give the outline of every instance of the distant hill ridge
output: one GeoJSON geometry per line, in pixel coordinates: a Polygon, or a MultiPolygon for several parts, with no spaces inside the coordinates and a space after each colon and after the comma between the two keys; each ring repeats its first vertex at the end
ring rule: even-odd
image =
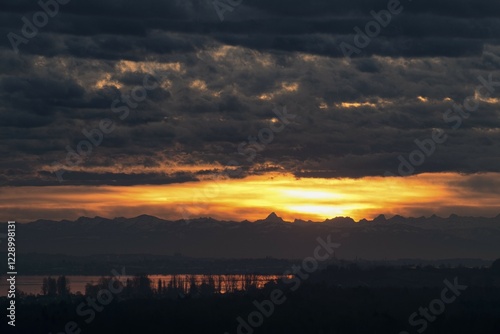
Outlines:
{"type": "MultiPolygon", "coordinates": [[[[446,218],[435,215],[428,217],[423,216],[419,217],[404,217],[400,215],[396,215],[388,219],[383,213],[371,220],[364,218],[358,221],[346,216],[340,216],[319,221],[304,220],[296,218],[294,221],[286,221],[274,212],[272,212],[265,218],[254,221],[253,223],[290,223],[305,224],[309,223],[313,224],[326,223],[393,223],[450,223],[492,222],[500,222],[500,214],[495,217],[489,218],[485,217],[463,216],[452,214],[446,218]]],[[[136,217],[128,218],[122,217],[108,218],[97,216],[92,218],[83,216],[73,221],[65,219],[60,221],[40,219],[30,223],[66,223],[70,222],[87,223],[107,221],[122,222],[159,223],[191,222],[222,223],[252,223],[248,220],[238,221],[218,220],[211,217],[200,217],[191,219],[169,220],[146,214],[143,214],[136,217]]]]}
{"type": "Polygon", "coordinates": [[[17,248],[19,253],[38,253],[80,255],[107,254],[146,254],[169,255],[180,253],[186,256],[211,258],[260,258],[269,256],[277,258],[300,258],[310,256],[317,244],[317,239],[330,237],[342,246],[337,251],[338,258],[351,259],[360,258],[378,260],[408,258],[415,258],[432,260],[447,258],[472,258],[492,260],[500,257],[500,215],[495,218],[450,216],[446,218],[436,216],[412,218],[397,216],[387,219],[383,214],[371,220],[363,219],[357,222],[348,217],[338,217],[317,222],[296,219],[292,222],[287,222],[273,212],[265,218],[251,222],[245,220],[240,222],[217,220],[210,217],[171,221],[148,215],[129,218],[80,217],[74,221],[67,220],[57,221],[43,220],[17,225],[17,248]]]}

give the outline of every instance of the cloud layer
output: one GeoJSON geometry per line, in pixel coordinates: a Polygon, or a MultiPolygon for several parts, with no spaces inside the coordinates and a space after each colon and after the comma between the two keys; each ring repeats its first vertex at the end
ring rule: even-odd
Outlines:
{"type": "MultiPolygon", "coordinates": [[[[19,44],[19,53],[14,52],[7,36],[12,32],[22,36],[23,16],[29,19],[41,8],[31,1],[8,0],[0,5],[0,75],[0,145],[4,156],[0,163],[0,185],[61,185],[53,171],[65,167],[64,185],[126,185],[179,183],[205,179],[211,172],[224,170],[232,160],[241,166],[239,177],[276,172],[288,172],[298,177],[353,178],[384,175],[388,171],[397,175],[400,155],[407,158],[417,147],[414,141],[430,138],[434,129],[445,130],[449,138],[413,173],[436,172],[480,173],[500,171],[500,114],[499,110],[500,86],[487,97],[478,76],[500,82],[500,4],[490,1],[402,1],[403,11],[351,60],[344,58],[340,46],[342,42],[353,44],[356,25],[362,29],[372,18],[371,11],[379,12],[387,7],[387,1],[244,1],[232,11],[225,11],[222,23],[210,1],[72,1],[59,7],[59,12],[25,44],[19,44]],[[82,162],[68,166],[66,147],[77,150],[79,143],[87,139],[83,132],[97,129],[103,119],[112,120],[114,127],[82,162]],[[282,124],[273,110],[285,107],[295,117],[250,159],[240,154],[242,142],[247,144],[266,128],[282,124]],[[143,85],[146,75],[159,84],[123,118],[113,109],[114,103],[143,85]],[[442,117],[454,105],[462,105],[469,95],[480,107],[455,128],[442,117]]],[[[483,189],[488,185],[479,179],[466,185],[483,189]]]]}

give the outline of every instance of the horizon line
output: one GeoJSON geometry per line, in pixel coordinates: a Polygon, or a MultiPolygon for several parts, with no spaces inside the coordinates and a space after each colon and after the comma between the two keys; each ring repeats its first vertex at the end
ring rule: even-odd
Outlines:
{"type": "Polygon", "coordinates": [[[185,218],[176,219],[164,218],[148,214],[142,214],[137,216],[129,217],[120,216],[112,218],[100,216],[88,217],[90,216],[81,216],[75,219],[66,219],[68,218],[57,220],[44,218],[40,218],[36,220],[28,221],[23,221],[25,222],[14,220],[15,221],[24,224],[34,223],[40,221],[62,222],[67,221],[74,222],[82,219],[97,219],[99,218],[109,220],[126,219],[128,220],[143,217],[150,217],[161,220],[173,222],[184,221],[188,222],[197,220],[208,219],[216,220],[222,222],[228,222],[241,223],[248,222],[252,223],[270,221],[270,219],[279,220],[284,223],[294,224],[296,221],[315,224],[313,223],[319,224],[338,219],[350,219],[353,223],[383,221],[388,221],[398,217],[405,219],[425,219],[438,218],[442,219],[459,218],[470,218],[491,219],[500,218],[500,212],[498,215],[489,217],[481,216],[462,216],[453,213],[445,217],[434,214],[427,216],[423,215],[418,217],[408,216],[404,216],[397,214],[391,216],[384,214],[380,214],[371,219],[363,218],[357,221],[349,216],[336,216],[331,218],[327,218],[322,221],[304,220],[305,219],[296,218],[292,221],[283,219],[273,211],[267,217],[251,221],[247,219],[239,220],[231,220],[215,218],[211,216],[202,216],[187,219],[185,218]]]}

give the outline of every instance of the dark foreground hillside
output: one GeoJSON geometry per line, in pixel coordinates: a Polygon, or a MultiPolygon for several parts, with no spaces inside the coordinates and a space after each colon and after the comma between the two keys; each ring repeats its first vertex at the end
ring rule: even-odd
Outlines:
{"type": "MultiPolygon", "coordinates": [[[[89,286],[87,296],[63,295],[24,297],[18,306],[17,333],[173,333],[212,333],[221,334],[228,333],[319,334],[336,333],[340,334],[433,333],[446,334],[469,333],[500,333],[500,273],[498,269],[482,268],[471,269],[463,268],[377,268],[361,269],[354,265],[344,267],[332,266],[314,275],[306,277],[303,273],[290,279],[267,284],[264,289],[257,289],[250,284],[243,291],[221,294],[208,284],[201,286],[183,284],[187,289],[180,289],[178,284],[168,282],[159,286],[144,276],[138,276],[122,286],[114,285],[121,293],[97,295],[99,286],[89,286]]],[[[106,288],[112,280],[103,279],[99,284],[106,288]]],[[[6,325],[2,322],[1,333],[5,332],[6,325]]],[[[1,300],[0,307],[6,307],[5,300],[1,300]]]]}

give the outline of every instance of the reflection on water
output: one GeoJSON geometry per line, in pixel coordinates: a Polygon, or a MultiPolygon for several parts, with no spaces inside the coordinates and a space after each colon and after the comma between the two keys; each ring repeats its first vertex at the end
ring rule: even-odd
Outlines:
{"type": "MultiPolygon", "coordinates": [[[[258,288],[262,288],[267,282],[280,280],[283,276],[273,275],[149,275],[152,287],[156,288],[159,280],[162,281],[162,285],[165,286],[174,281],[187,290],[193,281],[197,285],[204,283],[212,283],[222,294],[228,291],[241,290],[253,284],[258,288]]],[[[41,275],[43,276],[16,276],[16,285],[17,291],[35,295],[41,294],[43,279],[49,276],[41,275]]],[[[85,287],[88,283],[96,285],[103,276],[65,276],[69,280],[69,284],[71,293],[75,293],[79,292],[83,294],[85,291],[85,287]]],[[[0,283],[0,295],[6,296],[8,290],[6,276],[2,276],[0,283]]],[[[119,279],[125,284],[128,279],[132,280],[134,276],[123,276],[119,279]]],[[[58,278],[56,274],[53,278],[58,278]]]]}

